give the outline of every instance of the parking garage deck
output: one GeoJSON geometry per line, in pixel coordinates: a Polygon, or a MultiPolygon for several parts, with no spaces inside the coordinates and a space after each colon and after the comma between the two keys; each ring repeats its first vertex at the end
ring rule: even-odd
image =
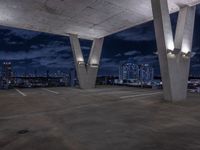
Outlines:
{"type": "Polygon", "coordinates": [[[200,149],[200,95],[196,94],[189,94],[188,100],[184,102],[174,103],[164,102],[162,98],[162,91],[158,90],[144,89],[125,87],[99,87],[96,89],[88,90],[84,90],[69,88],[58,88],[14,89],[6,91],[0,91],[0,150],[42,150],[46,149],[51,150],[116,150],[179,150],[200,149]]]}

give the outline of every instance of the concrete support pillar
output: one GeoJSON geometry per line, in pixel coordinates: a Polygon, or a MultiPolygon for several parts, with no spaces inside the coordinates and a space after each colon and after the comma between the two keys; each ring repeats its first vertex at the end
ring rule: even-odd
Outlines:
{"type": "Polygon", "coordinates": [[[167,0],[151,0],[154,19],[154,23],[156,36],[157,46],[159,58],[161,74],[163,83],[164,95],[164,99],[170,101],[176,101],[185,100],[187,97],[187,83],[189,74],[190,58],[192,46],[194,24],[196,7],[191,7],[187,6],[180,9],[177,25],[175,40],[173,38],[169,13],[167,0]]]}
{"type": "Polygon", "coordinates": [[[89,56],[88,63],[85,63],[81,49],[79,40],[77,35],[71,34],[70,35],[70,41],[73,53],[74,60],[75,64],[76,71],[77,73],[77,77],[79,81],[80,88],[85,89],[95,88],[96,79],[98,71],[100,59],[104,38],[96,39],[93,40],[93,43],[91,51],[89,56]]]}

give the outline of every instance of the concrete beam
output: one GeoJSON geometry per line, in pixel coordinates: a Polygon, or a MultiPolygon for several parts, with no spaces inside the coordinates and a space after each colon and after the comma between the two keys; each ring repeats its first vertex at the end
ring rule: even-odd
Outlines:
{"type": "Polygon", "coordinates": [[[71,34],[68,36],[70,37],[70,41],[73,53],[74,60],[75,64],[76,71],[77,73],[77,77],[79,81],[79,84],[80,88],[85,89],[95,88],[96,79],[98,71],[100,59],[104,38],[96,39],[93,40],[93,43],[89,58],[87,63],[85,63],[81,49],[79,40],[77,35],[71,34]]]}
{"type": "Polygon", "coordinates": [[[182,52],[187,53],[190,51],[191,51],[193,39],[193,34],[195,18],[196,7],[195,6],[193,7],[185,7],[181,8],[179,14],[177,24],[175,39],[175,47],[176,49],[180,49],[182,52]]]}
{"type": "Polygon", "coordinates": [[[151,0],[154,19],[154,23],[156,36],[157,45],[159,57],[160,67],[163,84],[164,94],[164,99],[170,101],[176,101],[185,100],[187,97],[187,83],[189,74],[190,58],[188,54],[191,52],[193,35],[194,24],[195,16],[195,7],[185,7],[180,9],[177,26],[175,40],[174,42],[173,37],[170,19],[167,0],[151,0]]]}

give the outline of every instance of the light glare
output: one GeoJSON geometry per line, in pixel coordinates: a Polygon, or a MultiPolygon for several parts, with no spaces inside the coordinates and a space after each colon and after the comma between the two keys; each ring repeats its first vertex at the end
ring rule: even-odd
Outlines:
{"type": "Polygon", "coordinates": [[[170,40],[169,40],[167,45],[167,49],[172,50],[173,51],[175,47],[174,44],[174,42],[170,40]]]}

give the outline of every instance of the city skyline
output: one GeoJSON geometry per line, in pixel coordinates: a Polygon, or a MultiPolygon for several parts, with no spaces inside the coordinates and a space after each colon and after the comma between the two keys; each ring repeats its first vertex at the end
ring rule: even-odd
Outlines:
{"type": "MultiPolygon", "coordinates": [[[[44,33],[30,31],[5,27],[0,26],[0,33],[1,37],[0,42],[0,61],[1,65],[4,60],[8,60],[12,62],[13,66],[13,70],[17,72],[32,72],[36,70],[39,72],[41,71],[46,72],[46,70],[53,71],[61,70],[62,71],[67,71],[74,66],[71,47],[68,37],[44,33]]],[[[154,32],[153,21],[149,22],[115,34],[105,38],[101,59],[99,75],[118,75],[118,69],[120,61],[124,61],[131,57],[135,58],[135,64],[149,64],[155,68],[155,75],[159,75],[159,67],[158,58],[155,53],[157,48],[156,47],[155,34],[154,32]]],[[[196,54],[191,60],[191,74],[200,75],[200,29],[197,27],[200,26],[200,5],[197,6],[196,16],[194,36],[193,45],[193,50],[196,54]]],[[[85,40],[81,40],[81,44],[83,52],[85,59],[88,57],[92,42],[85,40]]],[[[177,18],[177,12],[171,16],[173,31],[175,31],[176,24],[177,18]]]]}

